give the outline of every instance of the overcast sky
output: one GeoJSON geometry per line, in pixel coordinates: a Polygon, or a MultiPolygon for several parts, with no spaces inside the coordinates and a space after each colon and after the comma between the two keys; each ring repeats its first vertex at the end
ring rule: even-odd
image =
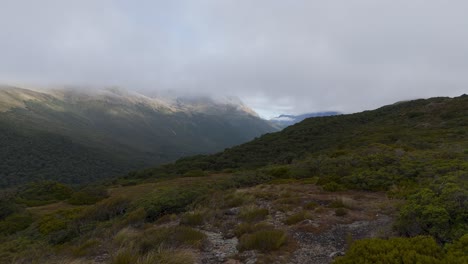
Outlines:
{"type": "Polygon", "coordinates": [[[0,83],[52,85],[62,84],[85,85],[116,85],[139,91],[169,90],[238,96],[265,117],[283,113],[299,113],[329,110],[352,112],[374,108],[401,100],[435,96],[455,96],[468,92],[468,0],[414,0],[256,0],[114,0],[0,0],[0,83]]]}

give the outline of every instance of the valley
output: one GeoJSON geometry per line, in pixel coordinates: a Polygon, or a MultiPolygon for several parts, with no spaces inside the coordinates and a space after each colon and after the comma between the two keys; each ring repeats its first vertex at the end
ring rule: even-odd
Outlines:
{"type": "Polygon", "coordinates": [[[467,261],[468,142],[467,135],[468,97],[464,95],[456,98],[435,98],[404,102],[357,114],[307,119],[280,132],[267,134],[252,141],[215,154],[187,157],[165,165],[131,172],[116,179],[77,188],[49,181],[30,184],[2,193],[0,229],[0,262],[29,263],[36,260],[42,263],[312,263],[372,263],[383,260],[392,263],[463,263],[467,261]]]}

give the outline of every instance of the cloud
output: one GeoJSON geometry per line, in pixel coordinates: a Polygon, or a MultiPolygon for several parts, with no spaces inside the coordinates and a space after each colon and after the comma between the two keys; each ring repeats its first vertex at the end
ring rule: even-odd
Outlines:
{"type": "Polygon", "coordinates": [[[454,96],[466,92],[468,83],[468,20],[465,15],[468,5],[467,1],[416,0],[412,1],[394,0],[377,1],[367,0],[318,1],[295,0],[291,1],[267,0],[130,1],[92,0],[71,1],[49,0],[37,1],[15,0],[3,0],[0,12],[0,81],[19,83],[94,85],[119,85],[142,91],[165,90],[208,93],[218,95],[237,95],[265,116],[286,113],[331,110],[350,112],[373,108],[400,100],[441,95],[454,96]]]}

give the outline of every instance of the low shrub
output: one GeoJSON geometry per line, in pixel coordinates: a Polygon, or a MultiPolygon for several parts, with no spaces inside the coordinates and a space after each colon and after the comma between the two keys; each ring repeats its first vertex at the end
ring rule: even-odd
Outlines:
{"type": "Polygon", "coordinates": [[[26,213],[20,214],[18,213],[7,216],[4,220],[0,221],[0,234],[5,235],[7,235],[12,234],[25,229],[29,227],[32,224],[33,220],[30,214],[26,213]]]}
{"type": "Polygon", "coordinates": [[[203,224],[205,215],[203,212],[188,212],[182,215],[180,223],[184,225],[191,226],[199,226],[203,224]]]}
{"type": "Polygon", "coordinates": [[[313,201],[311,202],[306,203],[303,207],[305,209],[311,210],[316,208],[320,205],[319,204],[313,201]]]}
{"type": "Polygon", "coordinates": [[[322,186],[323,190],[331,192],[335,192],[345,190],[344,186],[341,185],[335,182],[329,182],[322,186]]]}
{"type": "Polygon", "coordinates": [[[348,214],[347,210],[343,208],[339,208],[335,209],[335,215],[340,217],[345,216],[348,214]]]}
{"type": "Polygon", "coordinates": [[[239,239],[242,235],[247,234],[254,233],[254,232],[262,230],[269,230],[274,229],[274,226],[270,225],[266,223],[259,223],[255,224],[249,223],[239,223],[241,224],[237,225],[234,231],[234,233],[239,239]]]}
{"type": "Polygon", "coordinates": [[[145,221],[147,215],[145,209],[140,207],[140,208],[137,209],[127,214],[126,220],[126,224],[131,225],[137,227],[137,226],[141,226],[145,221]]]}
{"type": "Polygon", "coordinates": [[[269,213],[268,209],[255,207],[248,207],[242,209],[239,215],[239,218],[244,221],[251,222],[264,220],[269,213]]]}
{"type": "Polygon", "coordinates": [[[175,227],[161,228],[157,228],[146,230],[145,231],[142,236],[135,238],[135,242],[140,253],[144,254],[156,249],[163,245],[170,248],[175,248],[183,246],[187,246],[197,248],[201,248],[202,243],[206,236],[201,232],[192,228],[185,226],[173,226],[175,227]]]}
{"type": "Polygon", "coordinates": [[[286,243],[287,237],[285,232],[281,230],[262,230],[249,234],[244,234],[240,239],[238,247],[239,251],[250,250],[258,250],[264,252],[272,251],[278,249],[286,243]]]}
{"type": "MultiPolygon", "coordinates": [[[[431,237],[421,237],[407,238],[392,238],[388,240],[378,239],[365,239],[354,242],[344,257],[340,257],[335,260],[334,264],[375,263],[442,263],[443,251],[431,237]]],[[[456,261],[454,262],[446,262],[449,263],[464,263],[456,261]]]]}
{"type": "Polygon", "coordinates": [[[308,219],[312,218],[312,215],[306,211],[301,211],[299,212],[294,214],[290,216],[285,219],[284,223],[288,225],[292,225],[297,223],[306,219],[308,219]]]}
{"type": "Polygon", "coordinates": [[[95,221],[106,221],[118,216],[124,215],[130,206],[130,200],[124,197],[111,197],[100,202],[88,209],[84,213],[84,218],[88,220],[95,221]]]}

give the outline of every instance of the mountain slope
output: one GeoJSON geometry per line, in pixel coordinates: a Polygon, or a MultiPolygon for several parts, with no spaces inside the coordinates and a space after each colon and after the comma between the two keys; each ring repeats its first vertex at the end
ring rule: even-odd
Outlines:
{"type": "Polygon", "coordinates": [[[0,91],[0,122],[1,126],[0,143],[5,149],[1,155],[3,161],[0,181],[0,185],[6,186],[40,178],[59,180],[71,183],[84,182],[123,173],[129,169],[155,165],[174,160],[183,156],[214,152],[249,140],[264,133],[275,130],[270,124],[249,112],[245,106],[240,103],[220,103],[206,97],[197,105],[189,102],[185,99],[174,102],[157,98],[152,98],[115,88],[102,90],[62,89],[41,92],[11,87],[2,87],[0,91]]]}
{"type": "Polygon", "coordinates": [[[220,170],[230,168],[256,168],[271,164],[287,164],[295,160],[303,158],[310,154],[323,152],[332,149],[352,149],[377,143],[394,145],[409,149],[413,148],[426,149],[436,148],[443,144],[459,144],[460,140],[466,143],[468,134],[468,96],[464,95],[456,98],[434,98],[411,101],[385,106],[376,110],[347,115],[311,118],[286,128],[280,132],[267,134],[242,145],[234,147],[213,155],[188,158],[181,159],[174,164],[163,168],[156,168],[154,174],[160,171],[175,173],[182,173],[188,170],[198,169],[207,170],[220,170]]]}
{"type": "Polygon", "coordinates": [[[331,116],[342,114],[341,113],[333,111],[328,111],[326,112],[306,113],[307,114],[297,115],[281,115],[277,117],[270,119],[269,121],[281,128],[285,128],[286,127],[300,122],[308,118],[314,117],[318,117],[331,116]]]}

